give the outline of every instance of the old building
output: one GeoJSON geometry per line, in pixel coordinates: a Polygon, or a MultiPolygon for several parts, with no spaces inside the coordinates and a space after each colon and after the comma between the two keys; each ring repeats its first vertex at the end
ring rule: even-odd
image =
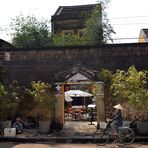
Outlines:
{"type": "MultiPolygon", "coordinates": [[[[0,39],[0,50],[1,48],[5,48],[9,49],[10,48],[14,48],[14,46],[8,42],[2,39],[0,39]]],[[[10,56],[10,54],[6,52],[0,52],[0,61],[5,60],[7,60],[5,61],[9,60],[10,56]]]]}
{"type": "Polygon", "coordinates": [[[90,15],[91,11],[95,8],[96,4],[90,4],[92,5],[87,5],[69,6],[60,6],[52,17],[51,19],[52,33],[57,34],[66,35],[68,34],[73,35],[77,35],[82,36],[84,31],[86,18],[90,15]]]}
{"type": "Polygon", "coordinates": [[[148,29],[142,29],[140,30],[139,41],[141,43],[148,42],[148,29]]]}
{"type": "Polygon", "coordinates": [[[12,48],[14,46],[12,45],[8,42],[2,39],[0,39],[0,48],[12,48]]]}

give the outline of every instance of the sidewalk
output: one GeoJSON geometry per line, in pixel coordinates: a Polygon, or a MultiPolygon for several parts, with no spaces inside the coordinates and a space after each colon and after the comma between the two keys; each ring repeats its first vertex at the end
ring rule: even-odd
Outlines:
{"type": "MultiPolygon", "coordinates": [[[[5,141],[22,142],[42,142],[63,143],[77,143],[79,142],[84,143],[88,143],[86,142],[92,143],[93,141],[93,133],[95,132],[96,128],[96,122],[93,122],[94,125],[91,125],[90,122],[82,121],[68,121],[66,122],[65,123],[63,129],[59,131],[54,131],[54,133],[50,134],[40,134],[38,129],[24,129],[23,133],[15,136],[16,137],[6,137],[2,136],[0,137],[0,141],[5,141]]],[[[144,142],[148,141],[148,136],[136,136],[135,139],[136,142],[144,142]]]]}

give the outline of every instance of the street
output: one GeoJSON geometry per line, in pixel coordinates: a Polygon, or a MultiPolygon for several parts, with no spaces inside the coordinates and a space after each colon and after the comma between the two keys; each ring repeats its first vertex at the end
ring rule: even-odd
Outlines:
{"type": "Polygon", "coordinates": [[[95,147],[102,148],[148,148],[148,143],[134,143],[130,145],[123,145],[119,143],[114,143],[108,144],[104,146],[97,146],[94,144],[68,144],[70,143],[64,144],[56,144],[40,143],[12,143],[8,142],[10,143],[0,143],[0,148],[97,148],[95,147]]]}

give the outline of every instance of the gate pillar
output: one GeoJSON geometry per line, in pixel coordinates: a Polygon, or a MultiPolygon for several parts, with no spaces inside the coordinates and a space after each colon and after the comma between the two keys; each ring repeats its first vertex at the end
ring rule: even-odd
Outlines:
{"type": "Polygon", "coordinates": [[[102,82],[98,82],[98,91],[96,95],[96,101],[97,115],[97,122],[99,125],[99,122],[105,121],[105,109],[104,94],[104,83],[102,82]]]}
{"type": "Polygon", "coordinates": [[[63,92],[64,85],[60,84],[60,87],[58,89],[58,93],[56,94],[56,98],[57,100],[55,104],[55,120],[59,122],[60,124],[64,125],[65,120],[64,122],[65,118],[64,120],[64,90],[63,92]]]}

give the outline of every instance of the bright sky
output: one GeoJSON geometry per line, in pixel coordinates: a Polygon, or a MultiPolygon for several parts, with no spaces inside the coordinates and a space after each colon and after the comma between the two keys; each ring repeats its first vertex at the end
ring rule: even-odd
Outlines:
{"type": "MultiPolygon", "coordinates": [[[[111,0],[108,11],[108,16],[113,27],[116,33],[116,34],[112,36],[114,40],[114,43],[133,42],[138,42],[139,33],[141,28],[148,28],[148,10],[147,8],[148,4],[148,0],[111,0]],[[137,38],[135,39],[130,39],[128,38],[137,38]]],[[[94,4],[98,0],[2,0],[0,6],[0,28],[4,29],[9,27],[11,20],[11,18],[15,18],[15,16],[19,16],[21,12],[24,16],[30,15],[34,15],[37,18],[44,18],[49,20],[51,19],[51,15],[53,15],[59,6],[65,6],[89,4],[94,4]]],[[[0,29],[0,38],[5,40],[7,41],[11,41],[11,36],[7,35],[6,31],[1,31],[0,29]]]]}

